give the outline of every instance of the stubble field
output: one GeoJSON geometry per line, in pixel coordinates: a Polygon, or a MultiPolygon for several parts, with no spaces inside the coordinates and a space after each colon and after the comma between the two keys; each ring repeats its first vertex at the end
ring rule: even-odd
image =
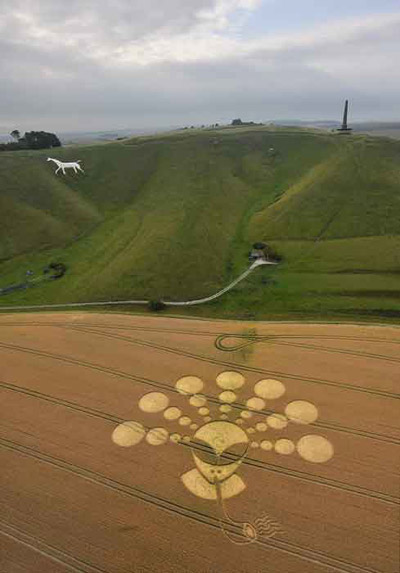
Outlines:
{"type": "Polygon", "coordinates": [[[1,447],[0,570],[9,573],[107,572],[218,573],[230,572],[273,573],[394,573],[398,571],[399,507],[397,465],[399,440],[398,393],[400,354],[400,331],[397,327],[282,323],[247,323],[132,316],[113,314],[44,313],[0,316],[1,447]]]}

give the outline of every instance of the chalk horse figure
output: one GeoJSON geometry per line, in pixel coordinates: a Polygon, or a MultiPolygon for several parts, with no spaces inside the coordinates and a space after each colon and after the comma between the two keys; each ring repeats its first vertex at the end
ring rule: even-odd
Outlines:
{"type": "Polygon", "coordinates": [[[81,160],[79,160],[75,162],[63,162],[53,158],[47,158],[47,161],[51,161],[55,163],[57,166],[57,168],[55,172],[56,175],[61,168],[63,174],[65,175],[66,174],[65,169],[73,169],[75,174],[79,171],[83,173],[84,173],[84,171],[79,164],[81,160]]]}

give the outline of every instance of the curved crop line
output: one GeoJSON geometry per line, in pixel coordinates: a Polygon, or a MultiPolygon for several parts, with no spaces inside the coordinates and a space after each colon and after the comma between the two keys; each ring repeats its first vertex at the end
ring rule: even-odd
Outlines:
{"type": "MultiPolygon", "coordinates": [[[[199,523],[216,528],[220,528],[220,519],[186,507],[156,495],[122,483],[93,471],[22,445],[12,441],[0,438],[0,446],[11,451],[33,458],[80,477],[88,481],[111,489],[177,515],[191,519],[199,523]]],[[[296,556],[319,565],[324,565],[342,573],[378,573],[376,570],[361,566],[316,550],[306,548],[293,543],[270,539],[266,541],[259,539],[254,542],[266,549],[272,549],[296,556]]],[[[242,534],[235,526],[227,522],[223,524],[225,528],[234,534],[242,534]]]]}
{"type": "MultiPolygon", "coordinates": [[[[188,357],[207,362],[230,367],[237,368],[237,365],[234,365],[229,362],[208,357],[204,355],[182,350],[175,348],[120,335],[104,333],[97,330],[82,328],[78,325],[63,327],[72,330],[80,331],[98,335],[107,338],[112,338],[141,346],[145,346],[170,353],[188,357]]],[[[350,384],[337,382],[328,380],[316,379],[309,377],[297,375],[292,375],[277,371],[268,370],[261,368],[253,367],[246,365],[240,365],[240,369],[247,371],[270,375],[279,376],[283,378],[294,379],[302,381],[328,385],[347,389],[353,391],[388,397],[389,398],[400,399],[400,394],[385,391],[377,389],[372,389],[355,386],[350,384]]]]}
{"type": "MultiPolygon", "coordinates": [[[[105,301],[93,302],[73,303],[38,305],[17,305],[5,307],[0,306],[0,311],[21,310],[43,309],[54,308],[75,308],[93,306],[127,305],[146,305],[151,302],[148,300],[127,300],[123,301],[105,301]]],[[[160,301],[167,306],[188,306],[202,304],[218,298],[230,290],[249,275],[256,267],[263,265],[276,265],[277,263],[261,260],[256,261],[245,271],[237,278],[224,288],[212,295],[204,298],[194,300],[177,302],[169,301],[160,301]]]]}
{"type": "MultiPolygon", "coordinates": [[[[258,343],[268,343],[321,351],[370,358],[392,362],[400,363],[400,359],[394,357],[361,351],[341,349],[342,348],[332,348],[324,346],[300,343],[292,342],[288,342],[283,339],[292,337],[283,335],[268,335],[264,336],[252,335],[219,335],[215,341],[215,347],[219,350],[226,352],[230,352],[240,350],[250,345],[258,343]],[[225,345],[224,340],[233,338],[237,338],[244,341],[235,345],[225,345]]],[[[307,339],[318,339],[318,336],[311,336],[303,335],[296,338],[307,339]]],[[[330,336],[332,337],[325,337],[325,340],[342,340],[342,337],[330,336]]],[[[346,337],[347,340],[361,341],[365,339],[357,337],[346,337]]],[[[396,344],[400,344],[400,341],[387,341],[396,344]]],[[[387,342],[380,339],[379,342],[387,342]]]]}

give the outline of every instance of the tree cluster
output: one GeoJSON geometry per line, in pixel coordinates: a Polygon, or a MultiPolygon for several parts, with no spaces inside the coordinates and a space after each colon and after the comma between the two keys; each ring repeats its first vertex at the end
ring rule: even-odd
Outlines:
{"type": "Polygon", "coordinates": [[[49,275],[49,279],[53,279],[55,280],[60,278],[65,274],[67,270],[67,266],[64,263],[60,262],[51,262],[43,271],[44,274],[53,273],[49,275]]]}
{"type": "Polygon", "coordinates": [[[257,242],[253,244],[253,249],[257,251],[262,251],[267,261],[279,262],[282,261],[282,257],[272,246],[267,244],[263,242],[257,242]]]}
{"type": "Polygon", "coordinates": [[[231,123],[232,126],[249,126],[260,125],[264,125],[261,123],[258,124],[252,121],[248,122],[244,122],[239,118],[235,119],[233,119],[231,123]]]}
{"type": "Polygon", "coordinates": [[[165,309],[167,307],[166,306],[162,301],[158,300],[151,300],[150,302],[149,300],[148,306],[149,310],[155,312],[159,312],[165,309]]]}
{"type": "Polygon", "coordinates": [[[9,151],[31,149],[46,149],[61,146],[61,142],[55,134],[42,131],[36,131],[26,132],[22,138],[18,130],[13,130],[10,135],[13,137],[14,141],[9,143],[0,144],[0,151],[9,151]]]}

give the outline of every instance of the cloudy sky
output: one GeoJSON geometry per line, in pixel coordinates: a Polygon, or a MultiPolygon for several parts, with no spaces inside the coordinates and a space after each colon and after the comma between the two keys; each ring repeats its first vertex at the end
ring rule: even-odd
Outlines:
{"type": "Polygon", "coordinates": [[[75,131],[174,126],[195,123],[227,122],[236,117],[254,121],[283,118],[312,119],[340,119],[343,99],[351,99],[351,119],[400,120],[400,0],[0,0],[0,131],[42,129],[49,131],[75,131]]]}

